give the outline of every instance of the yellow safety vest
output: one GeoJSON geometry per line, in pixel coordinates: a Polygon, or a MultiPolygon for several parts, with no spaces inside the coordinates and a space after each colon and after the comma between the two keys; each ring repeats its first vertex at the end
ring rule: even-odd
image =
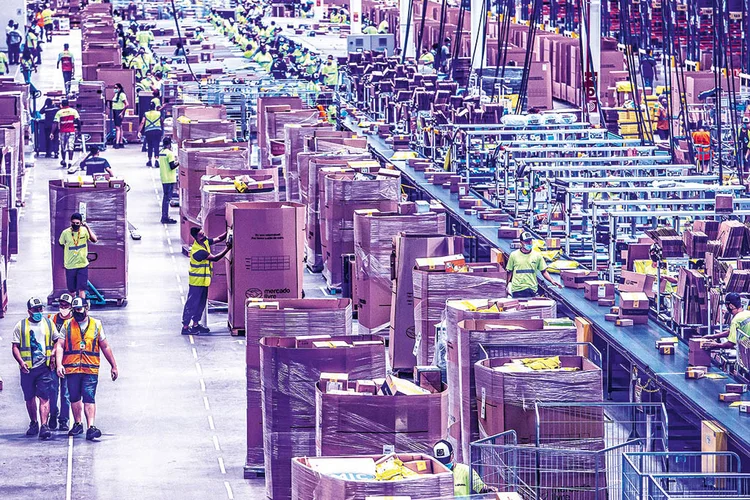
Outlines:
{"type": "Polygon", "coordinates": [[[144,113],[144,119],[145,117],[144,131],[147,132],[153,130],[161,130],[161,112],[154,110],[150,110],[144,113]]]}
{"type": "MultiPolygon", "coordinates": [[[[29,330],[29,320],[27,317],[21,324],[20,344],[19,348],[22,359],[27,367],[28,368],[32,368],[32,351],[29,330]]],[[[41,324],[45,334],[45,355],[47,358],[46,365],[49,366],[53,348],[52,341],[52,323],[49,318],[44,317],[41,324]]]]}
{"type": "Polygon", "coordinates": [[[189,285],[194,286],[202,286],[206,287],[210,286],[211,280],[213,263],[207,260],[203,261],[198,261],[194,259],[193,255],[200,250],[205,250],[210,254],[211,251],[208,238],[202,244],[197,241],[193,242],[190,253],[189,285]]]}

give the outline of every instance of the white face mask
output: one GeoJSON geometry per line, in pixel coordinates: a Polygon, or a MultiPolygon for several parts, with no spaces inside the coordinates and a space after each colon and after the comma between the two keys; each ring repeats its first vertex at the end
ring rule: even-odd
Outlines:
{"type": "Polygon", "coordinates": [[[68,317],[71,315],[72,311],[73,310],[69,307],[67,308],[60,308],[59,310],[59,314],[64,317],[68,317]]]}

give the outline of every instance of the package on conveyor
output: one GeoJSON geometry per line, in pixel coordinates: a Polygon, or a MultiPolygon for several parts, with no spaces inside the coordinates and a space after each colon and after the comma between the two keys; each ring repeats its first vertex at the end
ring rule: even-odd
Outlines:
{"type": "MultiPolygon", "coordinates": [[[[468,372],[462,373],[459,368],[459,353],[458,324],[464,320],[535,319],[556,318],[557,312],[556,301],[549,299],[535,298],[525,299],[501,298],[489,299],[481,298],[479,299],[450,299],[445,302],[444,318],[446,338],[446,362],[447,382],[450,389],[448,397],[448,421],[449,439],[453,445],[457,460],[464,462],[470,461],[470,457],[463,457],[463,449],[460,444],[463,427],[462,421],[462,404],[469,404],[470,400],[462,395],[470,393],[470,378],[468,372]]],[[[463,413],[470,415],[470,408],[465,407],[463,413]]]]}
{"type": "Polygon", "coordinates": [[[233,201],[226,203],[225,214],[226,226],[233,238],[233,249],[225,258],[227,278],[226,289],[229,310],[228,318],[231,329],[243,329],[245,320],[245,298],[280,299],[300,299],[303,293],[303,220],[304,208],[301,204],[289,202],[269,202],[233,201]]]}
{"type": "MultiPolygon", "coordinates": [[[[602,375],[601,368],[585,357],[566,355],[515,357],[492,357],[477,362],[474,367],[476,383],[475,397],[478,410],[479,433],[482,438],[515,429],[519,444],[535,444],[537,436],[537,418],[534,405],[528,402],[601,402],[603,398],[602,375]]],[[[555,412],[554,428],[542,428],[544,435],[540,436],[546,445],[592,439],[602,441],[604,436],[603,412],[599,409],[583,421],[576,420],[579,416],[563,410],[555,412]]]]}
{"type": "Polygon", "coordinates": [[[337,289],[341,287],[343,265],[341,259],[344,254],[354,253],[354,212],[360,210],[377,210],[385,212],[395,211],[400,197],[400,178],[374,174],[344,173],[326,175],[323,182],[324,188],[321,194],[321,227],[321,250],[324,261],[323,275],[330,289],[337,289]]]}
{"type": "Polygon", "coordinates": [[[347,374],[340,374],[337,381],[333,383],[328,382],[327,374],[323,374],[316,390],[316,450],[318,456],[353,455],[379,453],[391,446],[395,452],[430,453],[434,444],[446,436],[447,387],[439,383],[438,392],[433,393],[411,382],[388,375],[386,379],[366,380],[348,380],[347,374]]]}
{"type": "Polygon", "coordinates": [[[360,328],[366,329],[371,333],[388,326],[390,320],[391,300],[391,257],[393,250],[393,236],[401,232],[416,233],[441,233],[445,231],[445,215],[432,212],[404,214],[393,212],[381,212],[377,210],[354,211],[355,288],[357,297],[358,320],[360,328]]]}
{"type": "Polygon", "coordinates": [[[350,299],[257,299],[246,299],[245,309],[246,357],[247,393],[247,450],[246,467],[257,468],[263,466],[263,432],[261,402],[260,359],[259,343],[261,338],[275,336],[285,337],[298,335],[301,331],[312,336],[326,335],[343,336],[352,335],[352,308],[350,299]]]}
{"type": "Polygon", "coordinates": [[[477,299],[486,297],[505,298],[507,294],[507,273],[498,263],[486,263],[464,264],[456,268],[448,267],[444,269],[426,270],[420,268],[420,262],[424,259],[416,259],[417,267],[413,272],[413,286],[415,329],[415,345],[414,349],[417,364],[422,365],[433,364],[436,350],[435,327],[442,319],[446,301],[454,298],[477,299]]]}
{"type": "Polygon", "coordinates": [[[306,218],[306,260],[308,268],[315,273],[323,270],[323,256],[321,248],[321,233],[320,220],[323,207],[322,192],[324,188],[324,178],[327,173],[336,171],[330,169],[339,169],[343,172],[354,171],[347,166],[348,161],[357,160],[366,160],[371,158],[370,154],[363,151],[347,149],[339,149],[335,152],[321,153],[302,153],[298,155],[300,174],[300,197],[303,203],[307,205],[306,218]]]}
{"type": "Polygon", "coordinates": [[[292,500],[323,498],[330,500],[369,499],[407,499],[448,498],[454,495],[453,473],[428,454],[400,454],[387,455],[324,457],[295,457],[292,461],[292,500]]]}
{"type": "Polygon", "coordinates": [[[648,321],[648,315],[650,307],[648,296],[642,292],[620,292],[619,310],[618,315],[619,319],[631,320],[635,324],[646,324],[648,321]]]}
{"type": "MultiPolygon", "coordinates": [[[[503,319],[497,320],[469,319],[458,322],[458,344],[457,367],[461,386],[465,387],[468,379],[468,391],[461,392],[461,444],[463,456],[469,457],[469,443],[479,439],[477,404],[475,398],[475,381],[474,364],[485,357],[481,345],[497,345],[506,346],[509,351],[514,352],[532,344],[555,344],[576,342],[578,337],[576,326],[571,320],[549,318],[547,319],[503,319]]],[[[567,355],[575,355],[578,351],[575,346],[561,347],[567,355]]]]}
{"type": "Polygon", "coordinates": [[[296,110],[304,108],[300,97],[290,96],[279,96],[277,97],[259,97],[257,101],[257,120],[256,125],[258,145],[260,150],[259,155],[261,166],[265,168],[271,166],[268,148],[267,127],[266,123],[268,119],[269,111],[276,109],[292,109],[296,110]]]}
{"type": "Polygon", "coordinates": [[[184,115],[174,120],[174,125],[176,132],[177,144],[180,145],[187,140],[205,139],[222,138],[228,140],[232,140],[236,138],[236,124],[233,120],[217,119],[192,119],[184,115]]]}
{"type": "Polygon", "coordinates": [[[384,343],[381,337],[370,335],[332,336],[321,336],[285,337],[264,337],[260,342],[261,380],[266,487],[266,495],[271,498],[289,498],[291,494],[291,458],[301,456],[313,456],[315,452],[315,385],[322,373],[346,373],[349,380],[382,378],[385,374],[385,356],[384,343]]]}
{"type": "Polygon", "coordinates": [[[296,123],[284,125],[284,171],[286,190],[286,201],[292,201],[297,202],[301,201],[300,194],[300,173],[298,163],[298,155],[305,150],[305,138],[312,136],[319,132],[328,132],[333,131],[333,127],[329,124],[323,123],[317,123],[309,125],[304,125],[296,123]]]}
{"type": "Polygon", "coordinates": [[[119,300],[127,298],[128,265],[126,185],[120,180],[112,179],[106,184],[95,184],[93,180],[85,177],[75,184],[81,187],[70,187],[59,180],[49,180],[49,196],[51,224],[50,238],[52,259],[53,289],[48,301],[55,300],[67,290],[63,260],[63,249],[58,243],[61,232],[70,226],[70,216],[77,212],[83,214],[86,221],[96,233],[99,241],[89,244],[89,280],[106,298],[119,300]]]}
{"type": "Polygon", "coordinates": [[[463,252],[464,246],[464,241],[462,237],[445,235],[440,233],[417,233],[401,232],[394,236],[394,246],[393,281],[391,299],[391,312],[389,332],[389,355],[392,368],[398,370],[411,370],[416,364],[416,356],[414,352],[415,342],[415,327],[413,273],[415,268],[414,263],[417,258],[432,257],[459,254],[463,252]]]}
{"type": "MultiPolygon", "coordinates": [[[[201,178],[201,210],[197,222],[202,226],[205,233],[209,238],[214,238],[224,233],[227,229],[226,214],[226,208],[229,203],[236,202],[273,202],[278,200],[278,192],[277,187],[274,183],[277,178],[277,172],[273,169],[260,169],[247,172],[249,174],[232,177],[210,176],[206,175],[201,178]]],[[[227,269],[223,263],[217,263],[214,267],[214,272],[209,290],[209,299],[227,302],[227,269]]],[[[216,244],[211,250],[218,252],[223,250],[225,243],[221,242],[216,244]]]]}

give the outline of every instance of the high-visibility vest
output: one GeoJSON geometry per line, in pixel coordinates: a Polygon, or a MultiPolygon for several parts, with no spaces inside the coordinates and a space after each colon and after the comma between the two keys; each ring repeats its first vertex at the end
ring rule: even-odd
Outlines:
{"type": "Polygon", "coordinates": [[[434,62],[434,55],[430,52],[428,52],[420,56],[419,61],[422,65],[432,65],[434,62]]]}
{"type": "Polygon", "coordinates": [[[32,32],[28,32],[26,36],[26,41],[27,47],[28,45],[30,49],[36,49],[38,44],[38,40],[37,36],[33,33],[32,32]]]}
{"type": "Polygon", "coordinates": [[[144,119],[145,117],[144,131],[147,132],[153,130],[161,130],[161,112],[154,110],[150,110],[144,113],[144,119]]]}
{"type": "Polygon", "coordinates": [[[0,52],[0,75],[4,75],[6,72],[6,68],[10,67],[9,66],[9,61],[7,56],[4,52],[0,52]]]}
{"type": "MultiPolygon", "coordinates": [[[[22,359],[27,367],[28,368],[32,368],[32,353],[31,340],[29,330],[29,319],[27,318],[21,321],[21,327],[20,344],[19,348],[22,359]]],[[[43,318],[43,320],[40,324],[44,330],[45,336],[45,355],[47,358],[46,365],[49,366],[53,348],[52,341],[52,322],[47,318],[43,318]]]]}
{"type": "Polygon", "coordinates": [[[41,16],[43,20],[43,24],[46,25],[52,24],[53,11],[48,8],[44,10],[43,10],[41,14],[41,16]]]}
{"type": "Polygon", "coordinates": [[[210,286],[211,281],[212,269],[213,263],[207,260],[202,261],[198,261],[194,259],[193,255],[200,250],[204,250],[210,254],[210,248],[209,241],[207,238],[202,244],[197,241],[193,242],[190,253],[189,285],[194,286],[202,286],[206,287],[210,286]]]}
{"type": "Polygon", "coordinates": [[[74,57],[72,53],[68,51],[64,51],[60,54],[59,59],[61,66],[61,70],[66,72],[73,71],[74,67],[73,58],[74,57]]]}
{"type": "Polygon", "coordinates": [[[61,133],[71,133],[75,132],[75,121],[79,118],[79,114],[75,109],[68,107],[64,107],[59,110],[56,114],[55,119],[59,124],[59,128],[61,133]]]}
{"type": "Polygon", "coordinates": [[[81,332],[78,322],[74,319],[70,319],[64,323],[62,331],[65,341],[65,346],[63,356],[63,365],[67,374],[78,373],[98,375],[100,362],[99,334],[103,329],[100,321],[93,318],[89,317],[89,322],[85,332],[81,332]]]}

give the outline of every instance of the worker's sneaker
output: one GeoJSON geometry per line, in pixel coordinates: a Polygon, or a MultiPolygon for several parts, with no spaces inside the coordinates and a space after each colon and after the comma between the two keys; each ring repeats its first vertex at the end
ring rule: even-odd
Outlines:
{"type": "Polygon", "coordinates": [[[82,423],[78,422],[76,422],[68,433],[68,436],[74,436],[79,435],[83,433],[83,428],[82,423]]]}
{"type": "Polygon", "coordinates": [[[69,430],[68,422],[66,421],[60,421],[59,424],[58,430],[61,432],[68,432],[69,430]]]}
{"type": "Polygon", "coordinates": [[[30,422],[29,428],[26,432],[26,436],[34,436],[38,434],[39,432],[39,426],[38,422],[30,422]]]}
{"type": "Polygon", "coordinates": [[[207,327],[203,326],[199,324],[195,324],[191,329],[191,330],[194,334],[209,333],[210,329],[207,327]]]}
{"type": "Polygon", "coordinates": [[[194,333],[191,328],[187,326],[183,326],[181,330],[181,334],[184,335],[193,335],[194,333]]]}
{"type": "Polygon", "coordinates": [[[67,166],[67,164],[63,157],[63,159],[60,162],[60,163],[62,167],[62,168],[66,168],[67,166]]]}
{"type": "Polygon", "coordinates": [[[152,161],[150,160],[149,160],[146,162],[146,166],[149,167],[153,166],[152,165],[152,161]]]}
{"type": "Polygon", "coordinates": [[[176,220],[171,218],[166,218],[168,219],[161,219],[161,223],[164,224],[176,224],[177,222],[176,220]]]}
{"type": "Polygon", "coordinates": [[[102,434],[100,430],[94,426],[90,426],[92,427],[89,427],[86,433],[86,439],[89,440],[93,440],[101,437],[102,434]]]}
{"type": "Polygon", "coordinates": [[[39,439],[42,440],[46,440],[50,438],[51,436],[51,432],[49,426],[44,424],[40,427],[39,434],[39,439]]]}
{"type": "Polygon", "coordinates": [[[58,426],[57,415],[51,413],[49,417],[49,421],[48,425],[51,431],[52,430],[56,430],[58,426]]]}

